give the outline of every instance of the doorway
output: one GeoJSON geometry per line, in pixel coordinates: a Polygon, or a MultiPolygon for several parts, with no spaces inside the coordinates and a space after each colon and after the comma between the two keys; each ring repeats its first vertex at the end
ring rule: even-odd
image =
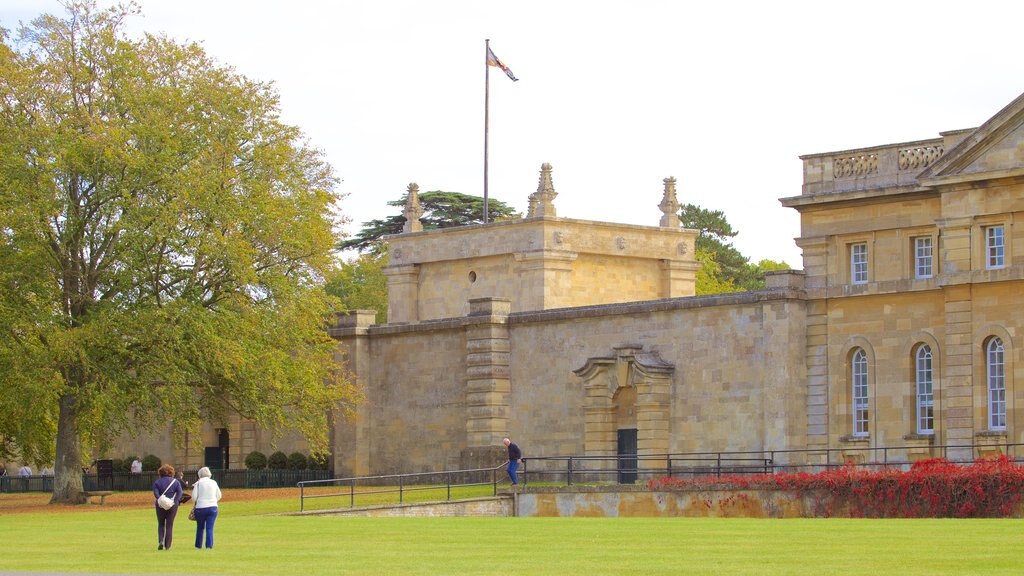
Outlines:
{"type": "Polygon", "coordinates": [[[637,478],[637,461],[638,431],[635,427],[630,429],[619,429],[617,432],[617,468],[618,482],[621,484],[632,484],[636,482],[637,478]]]}

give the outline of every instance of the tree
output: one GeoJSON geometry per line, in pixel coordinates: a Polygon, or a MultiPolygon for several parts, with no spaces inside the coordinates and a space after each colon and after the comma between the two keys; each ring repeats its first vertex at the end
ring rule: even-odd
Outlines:
{"type": "Polygon", "coordinates": [[[238,412],[276,433],[293,426],[305,435],[315,453],[326,447],[329,410],[356,402],[357,395],[333,361],[333,346],[323,326],[336,304],[320,287],[336,241],[335,176],[320,154],[306,146],[299,130],[279,122],[279,98],[272,85],[253,81],[211,61],[197,44],[178,44],[162,36],[126,37],[122,24],[135,8],[98,9],[92,0],[70,0],[65,18],[46,15],[21,28],[12,46],[5,31],[0,44],[0,335],[0,437],[15,444],[23,459],[56,459],[53,502],[82,502],[81,465],[84,452],[105,447],[121,433],[155,429],[198,432],[202,424],[238,412]]]}
{"type": "MultiPolygon", "coordinates": [[[[419,200],[425,214],[420,218],[424,230],[452,227],[483,223],[483,198],[454,192],[432,191],[419,194],[419,200]]],[[[344,250],[351,249],[362,251],[379,249],[382,245],[380,241],[384,236],[401,233],[406,220],[403,215],[394,215],[382,220],[378,219],[363,223],[363,228],[358,235],[340,243],[339,248],[344,250]]],[[[493,221],[521,217],[515,210],[499,200],[488,199],[488,207],[489,219],[493,221]]],[[[408,197],[407,193],[400,199],[387,202],[389,206],[405,206],[408,197]]]]}
{"type": "Polygon", "coordinates": [[[388,296],[387,279],[382,270],[388,263],[387,247],[381,241],[382,246],[372,248],[352,259],[341,263],[335,271],[328,275],[325,288],[327,293],[339,299],[343,310],[373,310],[377,312],[376,321],[381,324],[387,321],[388,296]]]}
{"type": "Polygon", "coordinates": [[[757,290],[765,288],[764,272],[768,270],[789,269],[788,264],[764,259],[756,265],[751,265],[748,258],[731,245],[730,240],[738,234],[728,222],[723,212],[708,210],[692,204],[685,204],[680,211],[680,220],[684,227],[699,230],[695,248],[696,257],[703,265],[697,276],[697,295],[757,290]]]}

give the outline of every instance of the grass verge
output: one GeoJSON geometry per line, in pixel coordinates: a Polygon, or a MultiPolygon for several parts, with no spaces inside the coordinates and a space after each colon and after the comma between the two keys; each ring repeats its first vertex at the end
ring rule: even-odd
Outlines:
{"type": "Polygon", "coordinates": [[[155,514],[145,496],[139,504],[119,507],[95,506],[4,514],[5,495],[0,495],[0,548],[4,549],[2,570],[139,574],[308,575],[313,574],[504,574],[508,573],[601,575],[605,574],[830,575],[1018,575],[1024,565],[1024,520],[908,520],[808,519],[780,520],[680,518],[376,518],[253,516],[268,510],[297,508],[297,498],[236,500],[226,491],[216,529],[216,547],[209,552],[194,549],[194,524],[181,515],[176,524],[174,547],[168,551],[156,551],[155,514]]]}

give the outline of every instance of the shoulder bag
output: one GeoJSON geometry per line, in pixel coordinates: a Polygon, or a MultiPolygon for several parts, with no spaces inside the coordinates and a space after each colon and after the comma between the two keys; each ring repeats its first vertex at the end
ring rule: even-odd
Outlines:
{"type": "Polygon", "coordinates": [[[176,479],[172,479],[172,482],[168,484],[163,493],[158,497],[157,502],[158,506],[165,510],[169,510],[176,504],[172,498],[166,496],[166,492],[169,490],[170,486],[174,485],[177,481],[176,479]]]}

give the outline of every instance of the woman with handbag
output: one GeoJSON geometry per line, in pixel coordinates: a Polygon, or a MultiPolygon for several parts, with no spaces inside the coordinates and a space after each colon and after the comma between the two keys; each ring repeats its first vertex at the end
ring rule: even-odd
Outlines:
{"type": "Polygon", "coordinates": [[[172,542],[174,520],[181,500],[182,490],[180,482],[174,477],[175,471],[173,467],[165,464],[158,469],[159,478],[154,482],[153,489],[158,527],[158,550],[165,550],[170,549],[172,542]]]}
{"type": "Polygon", "coordinates": [[[213,548],[214,540],[214,525],[218,512],[217,504],[222,496],[219,486],[212,478],[211,470],[207,467],[203,467],[198,472],[199,480],[193,485],[192,496],[196,525],[196,531],[195,548],[200,549],[203,545],[203,539],[205,531],[205,546],[208,550],[213,548]]]}

